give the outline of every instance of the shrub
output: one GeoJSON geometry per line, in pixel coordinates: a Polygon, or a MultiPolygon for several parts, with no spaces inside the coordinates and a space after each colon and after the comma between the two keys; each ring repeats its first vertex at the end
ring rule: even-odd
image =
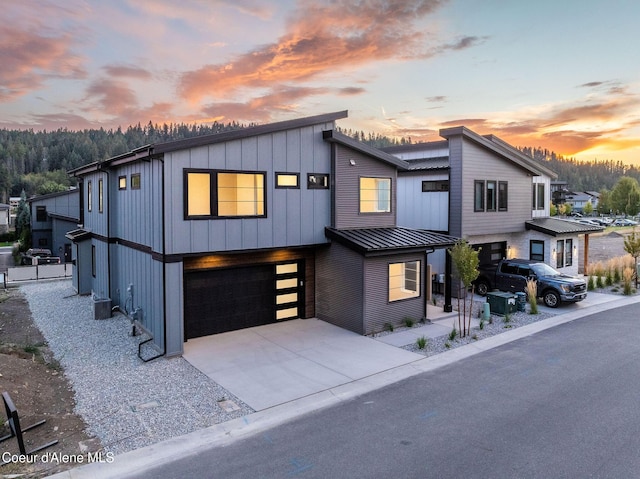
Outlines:
{"type": "Polygon", "coordinates": [[[528,301],[530,306],[530,314],[538,314],[537,295],[537,284],[535,280],[529,278],[526,285],[526,292],[528,297],[528,301]]]}
{"type": "Polygon", "coordinates": [[[593,276],[589,276],[588,278],[587,287],[588,291],[593,291],[595,288],[595,281],[593,276]]]}
{"type": "Polygon", "coordinates": [[[634,270],[631,268],[625,268],[623,271],[623,294],[626,295],[631,295],[632,293],[632,282],[634,275],[634,270]]]}
{"type": "Polygon", "coordinates": [[[596,279],[596,287],[599,288],[604,288],[604,283],[602,279],[602,276],[597,276],[596,279]]]}
{"type": "Polygon", "coordinates": [[[416,343],[419,349],[425,349],[425,348],[427,344],[427,338],[424,336],[420,336],[422,337],[417,338],[416,343]]]}
{"type": "Polygon", "coordinates": [[[404,319],[404,323],[407,328],[412,328],[415,323],[415,322],[412,318],[408,317],[405,317],[404,319]]]}
{"type": "Polygon", "coordinates": [[[384,324],[384,330],[391,332],[395,331],[394,330],[394,325],[388,322],[384,324]]]}
{"type": "Polygon", "coordinates": [[[449,334],[448,338],[452,341],[456,338],[457,334],[457,329],[456,331],[455,325],[452,330],[449,334]]]}

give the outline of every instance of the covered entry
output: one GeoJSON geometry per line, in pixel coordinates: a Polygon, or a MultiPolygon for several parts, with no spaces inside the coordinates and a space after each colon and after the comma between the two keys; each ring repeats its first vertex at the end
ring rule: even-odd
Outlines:
{"type": "Polygon", "coordinates": [[[306,268],[304,259],[293,259],[276,263],[244,265],[222,268],[185,270],[184,281],[184,314],[185,340],[230,331],[264,325],[286,320],[306,317],[305,312],[305,276],[306,268]]]}

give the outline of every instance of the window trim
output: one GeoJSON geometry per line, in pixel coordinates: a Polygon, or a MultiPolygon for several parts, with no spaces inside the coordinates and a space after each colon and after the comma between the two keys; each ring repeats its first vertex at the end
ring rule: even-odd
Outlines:
{"type": "MultiPolygon", "coordinates": [[[[387,284],[388,294],[387,299],[388,303],[392,303],[419,298],[422,296],[422,278],[421,274],[422,265],[422,261],[418,259],[413,260],[389,262],[387,265],[387,284]],[[392,291],[397,291],[398,288],[392,288],[391,282],[392,278],[391,273],[391,269],[392,265],[403,265],[401,282],[403,286],[400,290],[409,292],[411,293],[402,297],[392,298],[392,291]],[[415,271],[415,290],[408,289],[404,288],[407,284],[407,269],[406,265],[413,262],[416,266],[415,271]]],[[[413,279],[408,280],[413,282],[413,279]]]]}
{"type": "Polygon", "coordinates": [[[330,188],[330,175],[327,173],[307,173],[307,189],[321,190],[330,188]],[[314,179],[323,179],[326,181],[321,182],[314,179]]]}
{"type": "Polygon", "coordinates": [[[388,214],[392,212],[392,192],[393,182],[391,177],[359,176],[359,183],[358,196],[359,214],[388,214]],[[374,191],[375,198],[372,200],[365,200],[366,204],[373,203],[375,209],[371,211],[362,209],[363,201],[362,197],[363,185],[363,180],[374,180],[376,187],[374,191]],[[379,184],[383,181],[388,182],[388,190],[379,188],[379,184]],[[382,197],[385,192],[388,192],[388,197],[384,198],[382,197]],[[385,209],[378,209],[383,202],[385,209]]]}
{"type": "Polygon", "coordinates": [[[508,211],[508,181],[498,181],[498,211],[508,211]]]}
{"type": "Polygon", "coordinates": [[[127,188],[127,176],[125,175],[123,175],[118,177],[118,189],[121,190],[126,190],[127,188]]]}
{"type": "Polygon", "coordinates": [[[544,261],[545,251],[545,241],[541,240],[530,240],[529,257],[530,260],[540,261],[544,261]],[[535,257],[533,251],[533,246],[534,244],[538,245],[538,244],[542,246],[542,254],[540,255],[536,254],[535,257]]]}
{"type": "Polygon", "coordinates": [[[275,189],[300,189],[300,173],[292,172],[275,172],[275,189]],[[279,182],[280,178],[285,176],[292,177],[296,177],[296,185],[280,185],[279,182]]]}
{"type": "Polygon", "coordinates": [[[132,174],[131,175],[131,190],[137,190],[141,189],[141,174],[139,173],[134,173],[132,174]]]}
{"type": "Polygon", "coordinates": [[[92,212],[92,180],[88,180],[87,185],[87,210],[88,212],[92,212]]]}
{"type": "Polygon", "coordinates": [[[239,170],[227,170],[197,169],[185,168],[183,171],[183,220],[234,219],[259,218],[267,218],[267,213],[268,198],[267,191],[267,171],[239,170]],[[231,216],[219,214],[218,195],[218,174],[234,174],[261,175],[262,179],[262,189],[263,193],[262,204],[263,213],[254,215],[233,215],[231,216]],[[209,194],[210,202],[210,215],[189,215],[188,208],[188,176],[190,173],[203,174],[209,174],[210,178],[210,190],[209,194]]]}
{"type": "Polygon", "coordinates": [[[47,220],[47,212],[46,205],[37,205],[36,208],[36,221],[39,222],[46,222],[47,220]]]}
{"type": "Polygon", "coordinates": [[[474,212],[485,212],[485,180],[474,180],[474,191],[473,195],[474,207],[474,212]],[[478,197],[478,192],[480,194],[478,197]]]}
{"type": "Polygon", "coordinates": [[[104,182],[102,178],[101,177],[98,181],[98,209],[99,213],[103,213],[104,209],[104,182]]]}

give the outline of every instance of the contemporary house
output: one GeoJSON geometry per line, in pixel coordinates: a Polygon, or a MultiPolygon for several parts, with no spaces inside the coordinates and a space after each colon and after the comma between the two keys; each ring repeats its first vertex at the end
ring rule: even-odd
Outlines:
{"type": "Polygon", "coordinates": [[[33,197],[27,200],[30,208],[32,243],[33,248],[42,248],[51,250],[52,255],[60,257],[61,262],[71,262],[72,244],[66,236],[67,232],[78,228],[80,205],[79,200],[80,192],[77,188],[66,191],[33,197]]]}
{"type": "Polygon", "coordinates": [[[398,172],[409,169],[408,162],[353,141],[335,131],[335,121],[348,115],[344,111],[182,140],[143,146],[125,154],[78,168],[70,172],[79,179],[80,225],[66,235],[73,242],[74,284],[79,293],[91,293],[97,301],[106,301],[126,312],[150,335],[159,354],[181,355],[185,341],[197,337],[290,319],[317,317],[367,335],[407,316],[424,317],[429,283],[425,281],[428,253],[453,245],[455,238],[443,233],[397,226],[398,172]]]}
{"type": "MultiPolygon", "coordinates": [[[[409,169],[399,171],[398,186],[398,225],[433,230],[464,238],[472,245],[480,249],[481,264],[496,262],[503,258],[519,257],[543,261],[569,274],[578,273],[579,237],[603,229],[550,218],[550,183],[557,176],[542,164],[533,160],[494,135],[479,135],[464,126],[439,130],[443,141],[405,145],[383,150],[409,163],[409,169]]],[[[444,253],[433,257],[434,277],[437,288],[445,276],[446,263],[444,253]]]]}

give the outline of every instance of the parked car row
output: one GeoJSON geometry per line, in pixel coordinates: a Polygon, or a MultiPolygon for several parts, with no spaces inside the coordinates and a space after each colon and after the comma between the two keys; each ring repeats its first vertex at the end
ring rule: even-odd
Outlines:
{"type": "Polygon", "coordinates": [[[594,226],[614,226],[618,227],[631,226],[635,226],[639,224],[638,222],[627,218],[594,217],[587,218],[580,216],[575,215],[572,220],[577,222],[583,224],[594,226]]]}

